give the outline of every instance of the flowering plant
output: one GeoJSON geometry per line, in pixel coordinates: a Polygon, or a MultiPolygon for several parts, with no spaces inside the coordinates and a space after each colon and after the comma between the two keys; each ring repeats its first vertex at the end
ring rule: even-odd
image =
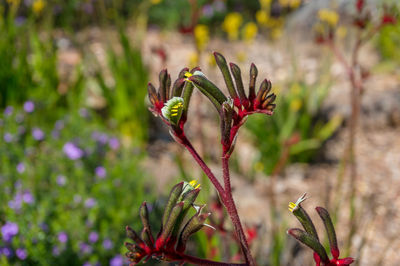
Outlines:
{"type": "MultiPolygon", "coordinates": [[[[250,79],[248,92],[246,96],[239,66],[233,63],[227,64],[226,59],[220,54],[215,52],[214,57],[221,72],[229,93],[227,96],[197,68],[191,70],[184,68],[179,74],[171,89],[171,78],[166,69],[161,71],[159,77],[160,84],[158,90],[149,82],[148,91],[151,105],[150,110],[167,125],[173,138],[187,149],[202,169],[217,190],[221,201],[225,207],[232,221],[237,239],[239,243],[247,265],[255,265],[236,207],[232,194],[229,169],[229,159],[234,149],[239,128],[244,124],[248,115],[256,113],[263,113],[271,116],[275,107],[274,101],[276,97],[271,91],[271,82],[265,78],[256,94],[256,79],[259,72],[253,63],[250,68],[250,79]],[[220,118],[220,124],[222,153],[223,185],[217,178],[194,148],[185,134],[184,126],[188,118],[188,111],[190,100],[195,87],[209,99],[216,109],[220,118]]],[[[161,259],[185,262],[194,262],[193,258],[183,253],[185,249],[180,236],[192,234],[192,231],[186,228],[193,218],[197,216],[196,225],[200,226],[208,215],[201,215],[199,210],[186,224],[181,230],[181,225],[186,209],[194,203],[195,196],[198,192],[198,188],[194,188],[186,195],[194,195],[189,200],[177,201],[181,194],[182,185],[180,182],[172,191],[163,218],[161,230],[156,240],[152,240],[152,235],[147,233],[149,231],[146,218],[142,218],[144,226],[141,239],[128,227],[128,235],[134,240],[135,245],[127,244],[129,251],[127,255],[134,264],[151,255],[155,255],[161,259]]],[[[225,263],[209,261],[196,258],[196,264],[205,265],[229,265],[225,263]]],[[[147,212],[144,204],[141,211],[147,212]]]]}

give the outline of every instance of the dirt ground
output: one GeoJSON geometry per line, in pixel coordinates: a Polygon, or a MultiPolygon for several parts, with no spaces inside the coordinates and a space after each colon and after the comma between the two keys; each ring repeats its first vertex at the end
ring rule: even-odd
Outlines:
{"type": "MultiPolygon", "coordinates": [[[[400,121],[400,71],[379,71],[379,57],[371,47],[364,47],[360,57],[364,65],[372,68],[374,72],[368,82],[363,96],[361,121],[358,129],[356,143],[356,157],[358,162],[357,195],[358,229],[352,243],[353,248],[350,253],[356,260],[357,265],[382,265],[391,266],[400,265],[399,247],[400,217],[398,210],[400,206],[400,121]]],[[[224,87],[218,71],[207,63],[212,50],[222,52],[229,61],[240,62],[245,81],[250,63],[254,62],[259,70],[259,77],[267,77],[274,83],[281,83],[295,76],[303,76],[306,82],[313,83],[318,77],[321,66],[324,62],[333,62],[329,70],[335,81],[324,104],[330,111],[329,116],[339,112],[347,118],[350,112],[349,101],[349,85],[341,67],[333,58],[327,50],[318,47],[309,41],[291,39],[287,37],[275,43],[260,39],[249,45],[240,42],[227,44],[223,39],[212,39],[207,50],[200,59],[200,65],[204,73],[215,83],[224,87]],[[293,70],[292,60],[296,60],[297,70],[293,70]]],[[[300,226],[287,209],[288,201],[294,201],[306,191],[309,198],[303,206],[311,213],[314,220],[319,221],[313,207],[324,206],[331,210],[337,202],[340,209],[337,228],[339,241],[342,247],[348,231],[348,171],[344,173],[344,186],[339,190],[335,189],[340,163],[347,141],[347,129],[345,125],[324,147],[324,152],[333,163],[323,163],[308,165],[290,165],[278,179],[274,190],[277,197],[277,209],[281,216],[279,221],[281,227],[287,228],[300,226]]],[[[270,178],[259,172],[252,181],[243,174],[232,173],[234,193],[240,215],[245,225],[261,225],[266,235],[261,236],[264,244],[259,252],[269,252],[268,246],[271,227],[270,222],[269,192],[270,178]]],[[[191,55],[194,51],[192,40],[177,33],[162,33],[152,30],[148,35],[143,49],[146,61],[152,68],[151,82],[158,83],[157,73],[166,66],[174,79],[182,68],[189,65],[191,55]],[[167,51],[168,59],[164,66],[159,57],[151,52],[152,45],[156,47],[162,47],[167,51]]],[[[200,176],[200,170],[183,150],[174,143],[163,143],[161,149],[170,151],[161,153],[157,152],[160,148],[153,148],[158,156],[149,158],[145,165],[159,180],[160,191],[180,173],[175,165],[174,154],[178,153],[183,154],[185,166],[195,178],[200,176]]],[[[189,135],[197,136],[198,132],[202,132],[202,140],[194,139],[194,145],[211,158],[211,167],[219,177],[222,173],[217,162],[219,150],[214,148],[218,146],[218,124],[204,104],[199,105],[192,116],[200,114],[201,126],[195,122],[187,125],[189,135]]],[[[248,162],[257,155],[252,143],[246,140],[246,132],[241,132],[235,153],[248,162]]],[[[310,265],[311,253],[308,249],[296,256],[299,262],[285,261],[284,265],[310,265]]],[[[318,221],[318,230],[322,235],[323,229],[318,221]]],[[[252,166],[245,163],[241,169],[247,169],[252,166]]]]}

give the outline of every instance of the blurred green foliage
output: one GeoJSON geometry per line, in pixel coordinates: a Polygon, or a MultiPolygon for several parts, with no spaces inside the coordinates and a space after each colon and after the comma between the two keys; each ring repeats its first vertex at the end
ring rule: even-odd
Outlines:
{"type": "Polygon", "coordinates": [[[300,82],[295,82],[289,85],[290,90],[280,92],[277,101],[277,106],[272,117],[254,116],[248,120],[247,127],[254,137],[254,141],[259,149],[260,153],[260,161],[254,166],[258,170],[262,170],[268,175],[272,174],[280,162],[284,163],[299,162],[309,162],[313,157],[322,145],[336,130],[341,124],[342,118],[336,115],[327,122],[320,114],[323,101],[326,97],[330,84],[323,84],[312,87],[300,82]]]}
{"type": "Polygon", "coordinates": [[[376,40],[377,47],[380,53],[385,60],[394,61],[400,63],[400,22],[399,20],[396,24],[392,25],[386,25],[378,32],[376,40]]]}

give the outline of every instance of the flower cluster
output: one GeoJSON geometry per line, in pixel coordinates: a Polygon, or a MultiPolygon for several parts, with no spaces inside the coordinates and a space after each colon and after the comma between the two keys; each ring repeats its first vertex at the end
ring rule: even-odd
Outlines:
{"type": "Polygon", "coordinates": [[[271,82],[264,78],[256,94],[256,81],[258,73],[256,66],[252,64],[250,70],[250,82],[247,96],[245,92],[240,69],[236,64],[232,63],[228,65],[225,58],[220,54],[215,51],[214,56],[217,64],[222,74],[230,96],[227,96],[201,72],[199,68],[194,68],[189,73],[187,67],[181,71],[171,90],[171,79],[166,70],[161,71],[159,76],[160,86],[157,92],[153,85],[149,83],[148,88],[149,98],[152,105],[150,109],[153,113],[162,117],[163,121],[171,127],[173,136],[181,142],[184,137],[184,124],[187,118],[187,111],[191,95],[193,91],[193,85],[203,93],[213,104],[217,110],[221,118],[221,140],[223,147],[224,153],[227,157],[231,153],[238,130],[244,123],[248,115],[256,113],[261,113],[272,115],[275,107],[274,102],[276,98],[275,94],[271,93],[271,82]]]}
{"type": "Polygon", "coordinates": [[[350,257],[339,259],[340,252],[339,251],[335,230],[329,214],[327,210],[321,207],[316,207],[316,210],[323,222],[328,235],[331,253],[333,258],[329,259],[324,247],[320,242],[317,232],[313,223],[306,211],[302,208],[301,203],[306,200],[306,194],[303,194],[297,201],[296,203],[290,202],[289,205],[289,209],[301,223],[304,229],[293,228],[288,230],[288,234],[292,236],[302,243],[314,250],[314,259],[317,266],[323,265],[328,266],[333,266],[338,265],[347,266],[353,263],[354,259],[350,257]]]}
{"type": "Polygon", "coordinates": [[[149,210],[145,201],[140,208],[140,215],[143,226],[140,237],[134,230],[128,226],[126,227],[127,235],[135,244],[127,242],[124,244],[129,250],[126,255],[134,265],[143,260],[146,260],[152,257],[168,261],[181,261],[185,257],[184,252],[186,248],[186,244],[190,236],[206,226],[205,221],[211,213],[202,213],[202,210],[205,205],[199,206],[194,203],[200,191],[200,184],[196,185],[196,181],[188,182],[183,182],[179,183],[172,188],[169,198],[165,207],[161,223],[161,228],[155,239],[149,221],[149,210]],[[186,217],[191,207],[197,212],[187,220],[186,217]]]}

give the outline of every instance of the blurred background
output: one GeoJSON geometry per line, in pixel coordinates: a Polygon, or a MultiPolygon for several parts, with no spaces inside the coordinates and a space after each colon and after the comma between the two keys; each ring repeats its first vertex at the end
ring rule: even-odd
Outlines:
{"type": "MultiPolygon", "coordinates": [[[[312,252],[285,235],[287,228],[300,226],[287,209],[287,204],[307,192],[310,199],[303,205],[317,222],[314,207],[325,206],[334,218],[343,257],[348,254],[356,259],[355,265],[399,265],[400,201],[400,40],[399,2],[395,0],[352,1],[348,0],[98,0],[0,0],[0,265],[127,265],[124,255],[125,225],[139,230],[138,208],[145,199],[151,207],[151,218],[156,226],[169,189],[178,181],[198,179],[203,187],[199,199],[212,214],[209,223],[223,230],[201,232],[192,241],[188,253],[222,261],[240,260],[238,248],[232,237],[230,223],[221,210],[215,191],[188,154],[172,140],[165,126],[148,112],[147,85],[149,81],[158,86],[158,73],[166,67],[174,80],[182,68],[200,66],[203,72],[222,89],[226,89],[211,52],[217,51],[240,66],[246,85],[251,62],[259,69],[259,83],[264,77],[272,81],[274,92],[278,95],[276,113],[271,117],[258,114],[250,117],[240,133],[232,161],[234,195],[241,218],[251,239],[251,247],[259,265],[312,265],[312,252]],[[355,98],[350,72],[356,74],[360,90],[355,98]],[[355,120],[353,98],[358,100],[358,114],[355,120]],[[352,133],[353,145],[348,144],[352,133]]],[[[186,130],[195,147],[219,177],[219,121],[213,107],[196,91],[193,97],[186,130]]],[[[323,239],[321,223],[316,223],[323,239]]],[[[155,259],[147,264],[159,265],[155,259]]]]}

